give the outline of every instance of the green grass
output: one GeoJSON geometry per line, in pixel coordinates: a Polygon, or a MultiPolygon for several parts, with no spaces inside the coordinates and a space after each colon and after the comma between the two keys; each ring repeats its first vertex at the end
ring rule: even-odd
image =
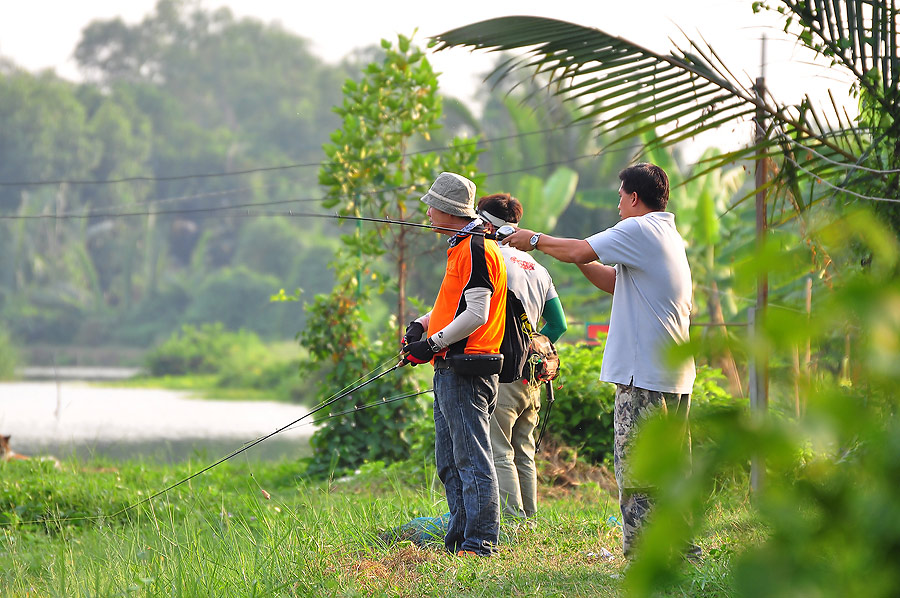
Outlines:
{"type": "MultiPolygon", "coordinates": [[[[593,483],[566,492],[545,487],[536,527],[506,533],[498,556],[490,559],[460,559],[437,549],[422,549],[404,541],[387,547],[374,542],[375,533],[421,516],[433,516],[447,511],[440,486],[431,467],[385,468],[375,465],[349,480],[317,483],[302,480],[295,462],[251,463],[235,460],[202,475],[156,499],[128,511],[121,510],[207,464],[164,466],[136,463],[81,466],[65,462],[60,472],[47,463],[25,462],[0,463],[0,586],[3,597],[68,596],[620,596],[622,560],[619,531],[607,518],[618,512],[614,498],[593,483]],[[601,557],[604,549],[614,553],[610,560],[601,557]],[[98,519],[63,519],[88,516],[98,519]]],[[[739,492],[733,492],[714,507],[709,532],[700,540],[709,555],[700,567],[685,565],[684,579],[671,595],[727,596],[727,562],[738,544],[752,540],[759,528],[748,521],[739,492]]]]}

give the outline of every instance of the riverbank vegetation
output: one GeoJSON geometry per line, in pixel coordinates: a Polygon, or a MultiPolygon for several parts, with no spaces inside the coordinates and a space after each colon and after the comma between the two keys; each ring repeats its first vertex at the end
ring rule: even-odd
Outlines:
{"type": "Polygon", "coordinates": [[[144,356],[144,374],[123,383],[128,386],[155,386],[178,390],[192,390],[206,396],[225,399],[234,398],[245,400],[261,399],[310,404],[317,403],[309,384],[317,379],[316,371],[303,376],[303,369],[308,360],[306,351],[293,342],[265,342],[255,333],[244,330],[230,331],[220,323],[195,326],[186,325],[144,356]]]}

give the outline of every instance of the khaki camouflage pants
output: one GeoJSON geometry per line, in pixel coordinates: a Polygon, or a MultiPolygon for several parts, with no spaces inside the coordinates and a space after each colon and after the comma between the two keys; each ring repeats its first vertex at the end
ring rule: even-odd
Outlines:
{"type": "Polygon", "coordinates": [[[629,385],[617,384],[615,396],[614,425],[614,455],[615,475],[619,491],[619,502],[622,515],[623,533],[623,549],[626,556],[630,556],[634,548],[641,526],[648,516],[652,506],[648,488],[635,482],[629,472],[629,457],[637,430],[641,423],[659,411],[666,414],[683,418],[685,435],[683,445],[690,454],[690,433],[688,425],[688,418],[690,406],[690,394],[677,394],[646,390],[629,385]]]}

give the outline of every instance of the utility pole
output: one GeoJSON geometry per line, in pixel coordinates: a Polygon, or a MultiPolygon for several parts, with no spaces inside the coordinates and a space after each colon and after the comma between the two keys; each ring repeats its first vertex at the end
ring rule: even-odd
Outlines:
{"type": "MultiPolygon", "coordinates": [[[[750,310],[749,318],[751,341],[749,377],[749,385],[751,416],[761,421],[766,417],[768,406],[768,356],[764,348],[765,344],[764,326],[768,292],[768,278],[766,272],[760,270],[757,280],[756,306],[750,310]]],[[[766,243],[767,225],[766,193],[763,187],[767,181],[767,165],[765,157],[756,157],[755,183],[758,190],[756,196],[756,241],[757,251],[762,251],[766,243]]],[[[763,35],[761,55],[761,76],[757,78],[754,88],[757,104],[755,141],[758,146],[766,137],[765,111],[762,109],[765,102],[765,63],[766,37],[763,35]]],[[[759,454],[754,454],[751,463],[750,483],[752,495],[758,495],[764,486],[765,478],[765,461],[759,454]]]]}

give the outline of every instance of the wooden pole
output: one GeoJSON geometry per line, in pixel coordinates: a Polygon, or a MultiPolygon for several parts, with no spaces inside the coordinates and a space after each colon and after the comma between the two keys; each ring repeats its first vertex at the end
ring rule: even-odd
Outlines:
{"type": "MultiPolygon", "coordinates": [[[[803,373],[805,385],[805,390],[801,398],[801,416],[805,414],[808,393],[812,379],[811,354],[811,340],[808,335],[806,340],[804,360],[803,361],[803,373]]],[[[806,315],[808,324],[811,317],[812,276],[808,276],[806,280],[806,315]]]]}
{"type": "MultiPolygon", "coordinates": [[[[764,324],[768,293],[768,280],[766,272],[762,271],[758,275],[756,304],[750,313],[752,342],[751,349],[752,359],[750,373],[750,405],[753,417],[764,419],[768,409],[768,357],[764,350],[764,324]]],[[[762,188],[767,182],[766,162],[765,157],[756,159],[755,185],[759,190],[756,195],[756,242],[758,251],[762,251],[765,245],[767,229],[767,216],[765,192],[762,188]]],[[[758,145],[766,139],[765,112],[763,108],[766,90],[764,73],[765,69],[765,55],[766,37],[762,37],[762,75],[757,79],[754,87],[757,103],[755,140],[758,145]]],[[[758,494],[763,488],[765,481],[765,462],[758,454],[752,458],[750,480],[751,494],[758,494]]]]}

